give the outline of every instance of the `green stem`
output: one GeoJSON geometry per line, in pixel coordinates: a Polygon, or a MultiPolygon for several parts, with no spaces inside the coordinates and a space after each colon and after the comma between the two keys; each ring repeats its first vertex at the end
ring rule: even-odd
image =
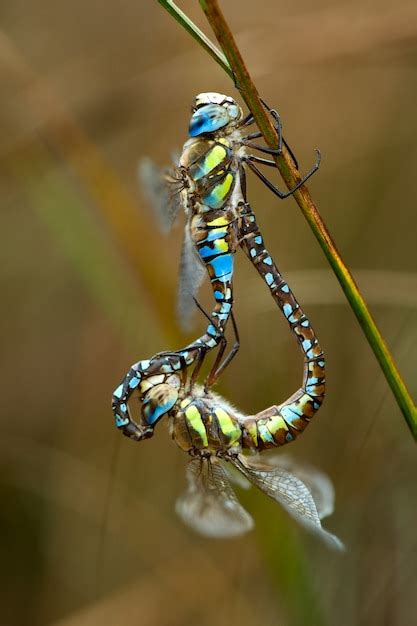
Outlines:
{"type": "MultiPolygon", "coordinates": [[[[417,440],[417,408],[402,378],[394,360],[386,344],[352,275],[343,260],[305,185],[294,193],[294,197],[326,256],[342,288],[377,359],[415,440],[417,440]]],[[[253,116],[267,144],[273,148],[277,148],[277,135],[260,100],[255,86],[251,79],[231,31],[221,11],[217,0],[200,0],[200,4],[224,53],[224,56],[171,0],[158,0],[161,4],[209,53],[233,79],[253,116]]],[[[300,179],[300,175],[285,147],[282,154],[274,160],[288,188],[293,187],[300,179]]]]}
{"type": "Polygon", "coordinates": [[[223,69],[232,79],[233,77],[233,73],[224,54],[220,51],[202,31],[189,19],[185,13],[180,10],[172,0],[157,0],[174,18],[193,37],[223,69]]]}

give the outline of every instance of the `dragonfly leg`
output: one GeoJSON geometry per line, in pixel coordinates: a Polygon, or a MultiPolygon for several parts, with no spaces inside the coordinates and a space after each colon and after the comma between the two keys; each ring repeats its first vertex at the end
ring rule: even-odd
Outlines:
{"type": "MultiPolygon", "coordinates": [[[[203,362],[206,355],[206,351],[204,347],[201,348],[196,359],[196,363],[190,378],[188,386],[188,394],[193,394],[193,388],[196,382],[203,362]]],[[[184,387],[185,389],[185,384],[184,387]]]]}
{"type": "MultiPolygon", "coordinates": [[[[207,353],[206,349],[202,346],[197,357],[195,366],[190,379],[189,388],[189,392],[192,393],[193,388],[196,382],[203,363],[205,357],[207,353]]],[[[218,354],[222,356],[226,347],[227,343],[223,331],[218,343],[219,345],[219,350],[218,354]]],[[[205,310],[200,304],[194,296],[193,299],[197,307],[209,321],[212,325],[212,320],[205,310]]]]}
{"type": "Polygon", "coordinates": [[[291,195],[303,185],[319,168],[321,160],[321,154],[319,150],[316,150],[317,156],[317,160],[314,166],[292,189],[286,192],[280,191],[258,168],[254,163],[254,161],[264,164],[264,165],[275,166],[275,163],[266,159],[261,159],[252,155],[244,156],[242,159],[247,165],[269,189],[281,199],[285,199],[291,195]]]}
{"type": "Polygon", "coordinates": [[[279,145],[277,149],[273,149],[257,144],[251,144],[247,142],[251,140],[262,137],[262,133],[259,132],[250,134],[242,138],[242,143],[253,149],[256,149],[266,154],[279,155],[282,153],[282,144],[286,147],[295,165],[296,169],[299,169],[299,165],[294,153],[282,134],[282,123],[278,111],[269,107],[265,101],[261,99],[261,102],[274,119],[274,126],[278,136],[279,145]]]}
{"type": "Polygon", "coordinates": [[[255,149],[267,154],[280,155],[282,152],[283,137],[282,132],[282,123],[279,114],[276,110],[270,109],[270,113],[274,121],[274,127],[277,133],[278,141],[278,147],[274,149],[269,147],[258,144],[251,143],[251,139],[254,139],[262,136],[261,133],[253,133],[247,136],[242,138],[242,144],[253,149],[255,149]]]}
{"type": "Polygon", "coordinates": [[[235,342],[231,350],[222,363],[221,361],[228,341],[224,338],[224,345],[220,348],[215,361],[205,382],[204,389],[206,393],[210,387],[212,387],[217,381],[222,372],[226,369],[236,355],[240,347],[240,340],[236,322],[233,312],[231,312],[231,318],[233,329],[235,336],[235,342]]]}
{"type": "MultiPolygon", "coordinates": [[[[237,327],[233,312],[231,312],[230,315],[235,336],[235,342],[229,354],[222,360],[224,354],[228,343],[224,333],[224,329],[222,329],[218,344],[219,348],[214,362],[206,379],[204,386],[205,392],[209,388],[214,385],[220,375],[233,359],[236,355],[240,347],[240,341],[237,327]]],[[[191,378],[191,385],[195,384],[199,372],[206,353],[204,352],[196,365],[191,378]]],[[[211,318],[195,298],[194,297],[195,304],[207,319],[211,322],[211,318]]]]}

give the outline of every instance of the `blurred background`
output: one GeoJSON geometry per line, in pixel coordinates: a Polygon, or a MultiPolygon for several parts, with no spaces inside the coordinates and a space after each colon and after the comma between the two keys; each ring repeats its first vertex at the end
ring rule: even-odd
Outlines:
{"type": "MultiPolygon", "coordinates": [[[[184,488],[186,459],[161,424],[152,440],[136,444],[114,429],[110,395],[132,363],[163,350],[178,349],[203,332],[207,322],[198,315],[191,335],[181,334],[175,321],[174,303],[183,221],[164,239],[137,182],[137,160],[147,155],[163,166],[185,141],[192,97],[203,90],[236,94],[229,79],[156,2],[12,1],[2,2],[0,42],[1,205],[2,379],[3,384],[0,491],[1,626],[210,625],[408,625],[417,621],[416,447],[375,359],[315,239],[292,198],[282,203],[250,176],[249,197],[270,250],[314,324],[328,358],[328,394],[324,406],[304,436],[284,451],[327,472],[336,488],[336,512],[324,525],[346,542],[346,555],[335,554],[296,527],[280,508],[259,492],[238,493],[256,521],[256,531],[240,539],[216,542],[195,536],[175,517],[174,502],[184,488]]],[[[413,1],[314,3],[228,1],[223,6],[261,96],[282,114],[285,135],[305,172],[313,165],[315,146],[323,152],[322,168],[309,184],[320,211],[360,286],[412,392],[417,399],[417,315],[416,205],[417,135],[417,4],[413,1]]],[[[236,273],[236,314],[241,336],[241,351],[219,384],[219,392],[250,414],[284,400],[299,386],[303,367],[297,346],[259,278],[242,254],[238,254],[236,273]]],[[[185,0],[180,7],[211,36],[197,2],[185,0]]],[[[199,299],[208,308],[212,302],[207,284],[199,299]]]]}

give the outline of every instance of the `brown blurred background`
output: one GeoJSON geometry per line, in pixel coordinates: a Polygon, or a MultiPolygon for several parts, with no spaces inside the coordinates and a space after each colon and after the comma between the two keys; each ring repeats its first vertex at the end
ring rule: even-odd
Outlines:
{"type": "MultiPolygon", "coordinates": [[[[346,555],[335,555],[294,526],[280,508],[255,491],[239,495],[257,523],[256,530],[240,540],[214,541],[197,537],[175,517],[174,502],[184,486],[185,455],[175,447],[163,425],[152,440],[138,445],[122,437],[113,426],[109,396],[132,362],[165,349],[177,349],[202,332],[206,322],[198,315],[193,333],[186,337],[177,328],[173,312],[181,227],[164,240],[138,187],[136,172],[139,157],[150,156],[162,166],[186,139],[190,101],[200,91],[235,93],[228,77],[155,2],[10,1],[2,2],[0,44],[1,203],[2,379],[3,384],[0,492],[1,626],[213,625],[408,626],[417,621],[417,451],[407,427],[355,319],[310,230],[292,199],[280,202],[250,176],[249,197],[275,259],[313,321],[328,357],[328,398],[307,433],[288,451],[326,471],[335,483],[337,511],[325,525],[347,543],[346,555]]],[[[316,145],[323,151],[323,164],[309,186],[337,243],[365,295],[415,399],[417,395],[417,264],[416,225],[417,117],[417,6],[415,1],[313,3],[227,1],[222,4],[261,95],[282,114],[285,134],[305,172],[312,164],[316,145]]],[[[236,311],[242,348],[218,389],[247,413],[284,400],[300,383],[303,366],[296,346],[262,283],[241,254],[236,271],[236,311]]],[[[186,0],[180,6],[210,35],[197,2],[186,0]]],[[[206,285],[200,300],[208,307],[212,299],[206,285]]]]}

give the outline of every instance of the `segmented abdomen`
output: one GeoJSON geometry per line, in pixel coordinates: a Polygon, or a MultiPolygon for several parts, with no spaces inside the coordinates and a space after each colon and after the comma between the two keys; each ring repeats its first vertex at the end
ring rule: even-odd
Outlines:
{"type": "Polygon", "coordinates": [[[306,427],[323,402],[325,391],[325,363],[324,356],[317,337],[311,325],[285,280],[284,280],[266,248],[254,216],[248,204],[241,204],[242,225],[241,232],[243,238],[241,245],[247,255],[268,286],[272,295],[288,322],[299,343],[305,361],[302,387],[284,403],[278,406],[273,406],[260,413],[245,420],[244,425],[246,432],[243,443],[244,447],[263,449],[283,445],[295,439],[306,427]]]}

